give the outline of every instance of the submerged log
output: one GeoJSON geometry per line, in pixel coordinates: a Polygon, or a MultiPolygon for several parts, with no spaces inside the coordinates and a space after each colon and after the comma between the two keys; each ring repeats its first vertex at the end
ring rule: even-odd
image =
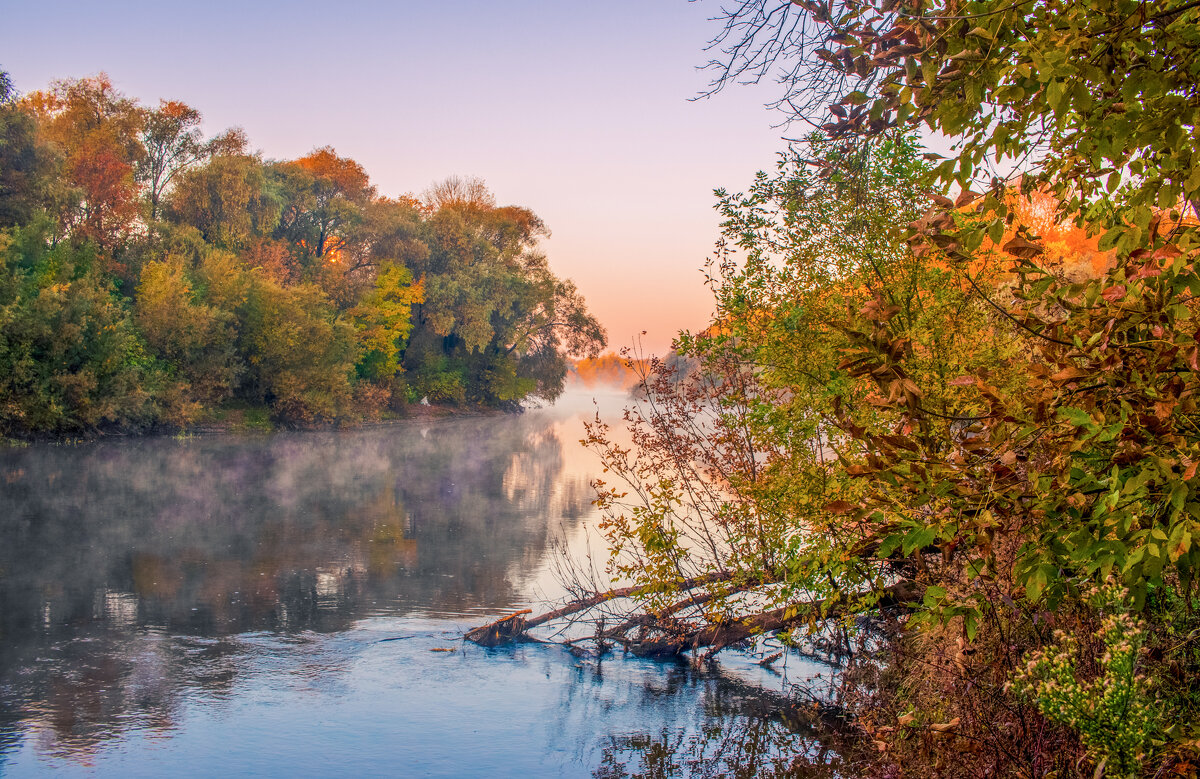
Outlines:
{"type": "MultiPolygon", "coordinates": [[[[618,599],[636,597],[661,589],[661,587],[635,586],[609,590],[578,599],[559,608],[529,620],[526,629],[531,629],[547,622],[563,618],[590,609],[603,603],[618,599]]],[[[728,581],[733,577],[727,571],[685,579],[674,584],[679,592],[688,592],[699,587],[728,581]]]]}
{"type": "Polygon", "coordinates": [[[521,640],[527,628],[527,622],[522,616],[532,613],[532,609],[525,609],[509,615],[489,624],[472,629],[465,634],[466,639],[483,646],[492,647],[521,640]]]}
{"type": "MultiPolygon", "coordinates": [[[[519,611],[488,624],[471,629],[464,635],[466,639],[484,646],[492,646],[522,640],[529,640],[526,631],[555,620],[566,618],[593,608],[603,603],[619,599],[639,596],[651,592],[653,588],[642,586],[633,586],[599,592],[574,600],[559,608],[530,619],[522,619],[523,615],[532,613],[530,609],[519,611]]],[[[732,577],[727,571],[681,580],[677,585],[679,591],[686,592],[701,586],[727,581],[732,577]]]]}
{"type": "MultiPolygon", "coordinates": [[[[673,657],[688,651],[705,650],[710,656],[724,648],[760,634],[777,632],[812,622],[815,615],[824,620],[848,615],[847,600],[839,598],[835,601],[817,600],[800,603],[774,610],[745,616],[725,622],[710,624],[685,631],[673,630],[663,631],[663,636],[629,643],[629,650],[636,655],[646,657],[673,657]]],[[[907,580],[883,589],[877,604],[879,608],[891,608],[919,598],[920,589],[907,580]]]]}
{"type": "MultiPolygon", "coordinates": [[[[689,605],[698,605],[712,598],[712,593],[708,593],[680,601],[656,613],[643,613],[632,616],[615,628],[596,631],[596,640],[610,639],[622,643],[626,650],[638,656],[663,658],[703,649],[709,655],[757,635],[789,629],[820,619],[832,619],[850,614],[846,599],[808,601],[765,612],[746,615],[720,622],[679,620],[672,615],[689,605]]],[[[531,640],[526,631],[548,622],[569,617],[611,600],[633,597],[649,592],[648,588],[628,587],[590,594],[537,617],[525,619],[530,610],[518,612],[468,632],[464,638],[489,647],[521,640],[531,640]]],[[[892,608],[919,598],[921,589],[906,580],[882,590],[877,608],[892,608]]],[[[727,575],[712,575],[679,582],[679,591],[684,592],[706,585],[730,580],[727,575]]],[[[735,589],[745,593],[764,583],[760,580],[735,589]]]]}

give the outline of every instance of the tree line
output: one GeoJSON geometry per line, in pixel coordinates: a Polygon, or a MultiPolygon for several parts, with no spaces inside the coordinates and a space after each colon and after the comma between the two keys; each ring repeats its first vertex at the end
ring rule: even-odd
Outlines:
{"type": "Polygon", "coordinates": [[[56,82],[47,89],[19,96],[6,73],[0,72],[0,435],[27,435],[191,425],[228,404],[262,406],[283,423],[345,422],[397,411],[415,400],[513,409],[527,398],[554,399],[562,390],[571,356],[596,356],[606,336],[573,283],[554,275],[540,246],[549,229],[529,208],[500,205],[480,180],[451,177],[420,196],[381,196],[361,165],[326,146],[296,160],[266,160],[237,128],[206,138],[198,110],[175,100],[148,107],[122,94],[105,75],[56,82]]]}

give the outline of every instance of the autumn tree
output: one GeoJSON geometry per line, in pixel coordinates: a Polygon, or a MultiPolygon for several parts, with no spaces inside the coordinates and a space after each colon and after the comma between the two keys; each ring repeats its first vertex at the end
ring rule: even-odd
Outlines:
{"type": "Polygon", "coordinates": [[[38,118],[40,135],[58,148],[62,155],[64,177],[78,192],[77,202],[62,214],[63,227],[78,238],[95,241],[109,255],[130,235],[139,216],[138,189],[134,173],[146,154],[140,139],[142,114],[135,102],[120,94],[105,74],[86,79],[55,82],[49,91],[33,93],[22,99],[22,104],[38,118]]]}
{"type": "Polygon", "coordinates": [[[962,237],[972,250],[984,231],[998,237],[1005,221],[1004,189],[1015,166],[1026,192],[1046,185],[1060,204],[1060,215],[1108,232],[1108,243],[1131,253],[1147,241],[1153,208],[1169,210],[1198,197],[1200,160],[1194,138],[1200,107],[1196,94],[1200,65],[1197,7],[1186,0],[1021,3],[984,2],[919,4],[846,0],[832,3],[750,0],[721,13],[724,29],[712,43],[715,90],[744,79],[778,78],[784,89],[776,104],[788,117],[818,126],[845,140],[884,132],[893,127],[922,125],[955,141],[955,154],[934,166],[938,183],[986,186],[983,207],[993,218],[962,237]]]}
{"type": "Polygon", "coordinates": [[[429,256],[429,249],[425,242],[426,226],[419,210],[413,202],[380,197],[369,200],[359,209],[353,230],[346,230],[335,252],[327,253],[325,260],[304,265],[302,256],[295,261],[302,275],[325,290],[339,308],[345,310],[354,306],[364,295],[368,295],[380,272],[387,266],[399,265],[413,267],[429,256]]]}
{"type": "MultiPolygon", "coordinates": [[[[847,142],[901,125],[924,124],[957,140],[956,155],[933,166],[932,183],[965,187],[979,182],[988,161],[1021,164],[1020,192],[1049,197],[1055,213],[1040,230],[1071,220],[1100,237],[1095,250],[1115,252],[1101,275],[1070,283],[1045,266],[1047,246],[1036,225],[1017,225],[1004,175],[991,175],[983,196],[964,191],[957,204],[970,207],[970,219],[946,210],[932,212],[912,224],[914,252],[939,253],[968,276],[990,244],[1016,279],[1009,298],[992,297],[994,307],[1035,349],[1023,370],[1035,376],[1023,395],[1003,400],[986,373],[968,372],[954,416],[973,419],[989,451],[1022,485],[1054,504],[1032,509],[994,486],[985,494],[998,501],[994,516],[1025,517],[1024,527],[1046,527],[1013,572],[1036,601],[1047,586],[1067,587],[1073,576],[1105,575],[1116,566],[1137,592],[1161,582],[1162,569],[1173,564],[1185,588],[1193,579],[1190,465],[1192,458],[1190,388],[1196,379],[1193,293],[1199,230],[1185,208],[1200,192],[1196,144],[1183,140],[1197,132],[1196,78],[1200,70],[1200,9],[1189,2],[1024,5],[973,3],[944,8],[849,2],[831,8],[813,3],[748,2],[725,15],[723,80],[782,67],[787,91],[781,105],[847,142]],[[1107,517],[1100,484],[1138,508],[1140,520],[1120,529],[1114,549],[1100,526],[1085,530],[1084,516],[1107,517]],[[1065,440],[1082,440],[1099,420],[1123,420],[1107,460],[1060,450],[1065,440]],[[1021,435],[1031,435],[1046,462],[1015,443],[1021,435]],[[1161,411],[1154,420],[1130,415],[1148,402],[1161,411]],[[1151,462],[1174,463],[1156,477],[1140,477],[1151,462]],[[1061,547],[1068,516],[1080,535],[1061,547]],[[1058,472],[1050,492],[1040,481],[1058,472]],[[1077,479],[1091,487],[1072,492],[1077,479]]],[[[931,419],[919,397],[896,391],[911,363],[910,351],[880,352],[906,336],[885,305],[863,318],[856,371],[871,370],[913,424],[928,425],[931,419]]],[[[911,440],[923,476],[895,451],[880,459],[901,469],[906,487],[924,495],[933,489],[928,462],[943,463],[952,472],[963,466],[946,460],[962,440],[937,436],[911,440]]],[[[1093,454],[1107,449],[1097,440],[1088,447],[1093,454]]],[[[981,469],[986,460],[960,453],[981,469]]],[[[947,540],[962,548],[964,539],[952,533],[947,540]]],[[[911,532],[927,532],[928,518],[911,532]]],[[[968,549],[981,542],[972,530],[968,549]]]]}
{"type": "Polygon", "coordinates": [[[356,162],[348,158],[339,157],[331,147],[323,147],[295,161],[280,164],[277,168],[281,188],[287,199],[275,235],[290,242],[307,263],[322,259],[330,252],[338,252],[345,246],[347,230],[361,221],[362,209],[372,200],[375,192],[364,169],[356,162]]]}
{"type": "Polygon", "coordinates": [[[606,385],[628,389],[640,382],[640,375],[644,374],[646,366],[609,351],[592,358],[575,359],[570,372],[587,387],[594,387],[606,385]]]}
{"type": "MultiPolygon", "coordinates": [[[[634,447],[616,446],[597,428],[610,467],[631,486],[601,486],[617,571],[636,586],[576,602],[593,607],[617,594],[639,598],[645,609],[609,632],[636,648],[719,646],[758,632],[852,614],[877,628],[884,651],[847,678],[845,691],[871,680],[859,703],[860,733],[872,735],[871,771],[944,771],[948,749],[961,773],[975,775],[1106,774],[1194,773],[1198,755],[1185,734],[1200,718],[1191,696],[1163,692],[1197,671],[1190,641],[1197,588],[1196,397],[1200,228],[1187,212],[1200,191],[1196,139],[1200,66],[1200,8],[1193,2],[947,3],[752,0],[727,7],[715,48],[716,87],[773,75],[784,85],[777,107],[823,132],[831,155],[806,154],[826,187],[842,181],[855,160],[902,129],[919,127],[948,136],[955,147],[915,181],[933,206],[913,220],[892,211],[890,256],[919,276],[877,274],[881,259],[841,266],[860,224],[817,210],[825,229],[809,233],[810,185],[780,191],[785,207],[749,197],[731,215],[742,256],[721,265],[717,287],[722,312],[707,337],[680,341],[706,358],[699,384],[652,384],[649,409],[632,413],[634,447]],[[802,586],[779,596],[780,610],[746,615],[731,593],[780,580],[779,570],[802,586]],[[804,276],[759,255],[793,247],[798,237],[823,249],[804,276]],[[1063,244],[1069,222],[1086,233],[1074,246],[1104,258],[1082,274],[1065,274],[1063,244]],[[1041,197],[1053,214],[1036,220],[1025,206],[1041,197]]],[[[860,177],[868,197],[887,185],[860,177]]]]}
{"type": "Polygon", "coordinates": [[[595,635],[649,655],[725,646],[760,633],[806,627],[835,631],[845,658],[837,701],[853,711],[860,773],[884,775],[1192,775],[1200,761],[1192,736],[1200,711],[1187,689],[1199,666],[1193,650],[1200,516],[1197,425],[1200,226],[1188,211],[1200,191],[1196,119],[1200,111],[1200,6],[1190,1],[1064,3],[750,0],[727,6],[714,46],[715,87],[771,77],[783,85],[776,107],[822,133],[797,160],[816,174],[761,177],[749,195],[722,199],[726,237],[713,278],[720,310],[711,328],[678,344],[703,362],[694,381],[672,382],[665,370],[647,377],[646,403],[627,412],[633,445],[614,440],[601,422],[591,432],[609,470],[599,490],[615,573],[631,586],[588,592],[546,615],[513,617],[470,634],[485,643],[629,598],[637,602],[595,635]],[[918,128],[947,136],[953,154],[895,179],[874,176],[891,158],[860,165],[900,131],[918,128]],[[895,208],[894,181],[909,182],[909,208],[895,208]]]}
{"type": "Polygon", "coordinates": [[[4,396],[12,414],[3,429],[23,434],[114,425],[190,424],[229,399],[266,406],[278,419],[301,424],[350,420],[420,396],[515,407],[532,393],[549,398],[560,393],[568,352],[590,353],[604,335],[571,282],[555,278],[536,245],[546,228],[528,208],[498,206],[481,181],[458,178],[433,187],[428,199],[379,197],[362,166],[324,146],[295,161],[263,161],[238,129],[205,139],[199,111],[179,101],[161,101],[151,109],[121,94],[106,76],[56,82],[50,88],[18,99],[6,74],[0,80],[0,241],[22,258],[9,268],[0,320],[0,349],[11,348],[11,374],[4,396]],[[61,326],[56,338],[30,337],[30,331],[61,326]],[[67,401],[55,386],[76,381],[67,401]],[[50,305],[66,289],[73,305],[50,305]]]}
{"type": "Polygon", "coordinates": [[[235,249],[247,246],[256,239],[267,237],[274,233],[282,211],[283,200],[261,161],[257,157],[241,154],[215,155],[206,164],[181,172],[164,205],[164,217],[174,223],[194,227],[208,243],[224,248],[235,249]]]}
{"type": "Polygon", "coordinates": [[[137,171],[138,178],[145,183],[150,219],[158,219],[161,198],[178,174],[217,154],[241,154],[245,152],[246,138],[242,130],[231,130],[205,141],[199,127],[203,118],[199,111],[181,102],[163,100],[157,109],[146,111],[141,134],[142,144],[145,152],[137,171]]]}
{"type": "MultiPolygon", "coordinates": [[[[661,360],[630,362],[643,370],[639,403],[626,411],[633,447],[600,420],[590,427],[587,442],[603,456],[607,475],[597,484],[610,556],[608,574],[628,585],[650,618],[624,614],[605,636],[643,654],[674,654],[689,648],[711,653],[760,631],[819,624],[822,616],[871,611],[917,592],[911,578],[873,556],[870,523],[846,527],[837,509],[859,499],[861,485],[837,467],[841,443],[834,427],[843,404],[861,424],[882,424],[869,400],[870,381],[849,381],[838,367],[849,342],[836,320],[871,301],[883,286],[911,300],[904,313],[927,356],[919,375],[944,385],[963,370],[956,354],[985,340],[986,306],[950,280],[949,269],[911,254],[891,227],[919,215],[928,202],[918,183],[923,167],[913,139],[896,139],[850,159],[823,139],[813,138],[803,154],[785,155],[775,175],[760,174],[747,194],[721,193],[724,242],[709,282],[717,295],[717,320],[701,334],[681,336],[676,347],[699,368],[683,377],[661,360]],[[809,162],[839,169],[840,174],[822,178],[809,162]]],[[[978,362],[996,359],[1000,345],[976,354],[978,362]]]]}
{"type": "Polygon", "coordinates": [[[603,346],[605,333],[587,311],[572,283],[555,278],[536,244],[549,231],[532,210],[516,207],[496,207],[490,192],[455,180],[434,189],[427,202],[432,211],[427,224],[428,255],[412,258],[413,270],[424,280],[425,300],[414,312],[416,327],[403,361],[420,393],[437,397],[508,406],[531,394],[553,399],[561,392],[566,373],[566,357],[571,354],[589,355],[603,346]]]}

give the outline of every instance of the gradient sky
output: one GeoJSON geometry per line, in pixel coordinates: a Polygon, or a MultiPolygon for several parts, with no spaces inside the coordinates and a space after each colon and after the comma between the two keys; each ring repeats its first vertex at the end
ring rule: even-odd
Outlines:
{"type": "Polygon", "coordinates": [[[107,72],[121,91],[151,105],[161,98],[182,100],[203,112],[208,132],[238,124],[268,159],[295,158],[326,144],[363,165],[382,194],[417,193],[451,174],[482,176],[501,203],[528,206],[546,221],[553,233],[545,248],[558,274],[574,279],[609,332],[611,347],[626,345],[643,329],[647,348],[662,352],[678,329],[704,327],[712,306],[700,270],[717,237],[713,188],[745,189],[756,170],[771,167],[784,144],[778,116],[762,107],[775,94],[770,86],[738,88],[707,100],[691,101],[708,84],[703,47],[718,27],[707,19],[719,10],[717,0],[606,0],[412,2],[228,2],[0,0],[0,66],[23,92],[44,88],[53,79],[107,72]]]}

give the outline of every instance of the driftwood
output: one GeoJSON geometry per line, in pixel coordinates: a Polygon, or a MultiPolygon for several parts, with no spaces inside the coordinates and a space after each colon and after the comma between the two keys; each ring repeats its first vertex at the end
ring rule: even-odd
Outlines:
{"type": "MultiPolygon", "coordinates": [[[[819,619],[837,618],[848,614],[846,599],[805,601],[777,609],[717,622],[701,619],[688,621],[675,618],[677,613],[691,606],[697,606],[714,598],[713,592],[702,592],[681,600],[656,612],[634,614],[615,627],[606,630],[600,627],[593,638],[599,643],[609,639],[622,644],[628,652],[645,657],[670,657],[702,649],[709,655],[757,635],[784,630],[819,619]]],[[[529,619],[523,618],[531,610],[523,610],[467,632],[465,638],[481,645],[490,646],[532,639],[526,632],[549,622],[569,618],[607,602],[647,594],[650,590],[644,587],[625,587],[590,594],[576,599],[559,608],[529,619]]],[[[919,598],[919,589],[909,582],[903,581],[884,589],[878,603],[879,608],[888,609],[919,598]]],[[[688,592],[710,584],[728,582],[731,577],[726,574],[715,574],[678,582],[680,592],[688,592]]],[[[735,591],[747,591],[770,582],[756,581],[739,586],[735,591]]]]}
{"type": "MultiPolygon", "coordinates": [[[[636,597],[649,592],[651,588],[634,586],[614,589],[589,595],[575,600],[559,608],[527,620],[522,616],[533,612],[529,609],[516,612],[486,625],[474,628],[465,634],[466,639],[484,646],[493,646],[527,639],[526,632],[545,623],[565,618],[586,611],[606,602],[623,598],[636,597]]],[[[704,585],[728,581],[732,575],[724,572],[683,580],[678,584],[680,591],[688,591],[704,585]]]]}
{"type": "MultiPolygon", "coordinates": [[[[766,612],[744,616],[727,622],[710,624],[682,632],[666,631],[653,638],[632,642],[627,648],[636,655],[648,657],[668,657],[681,654],[686,651],[704,649],[710,656],[724,648],[760,634],[776,632],[808,623],[816,616],[825,619],[841,617],[847,614],[846,600],[840,599],[832,604],[822,600],[808,601],[766,612]]],[[[879,603],[879,608],[888,608],[916,598],[916,591],[909,583],[905,582],[886,589],[879,603]]]]}
{"type": "Polygon", "coordinates": [[[465,638],[483,646],[494,646],[519,640],[523,637],[528,625],[527,621],[523,619],[523,615],[532,613],[532,609],[525,609],[509,615],[489,624],[472,629],[465,634],[465,638]]]}

